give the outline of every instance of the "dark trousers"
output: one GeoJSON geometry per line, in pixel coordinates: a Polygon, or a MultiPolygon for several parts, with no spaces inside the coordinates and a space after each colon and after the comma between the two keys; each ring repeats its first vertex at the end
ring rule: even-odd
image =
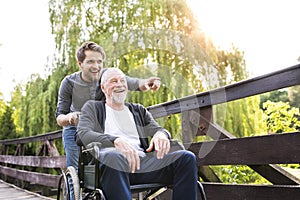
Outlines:
{"type": "Polygon", "coordinates": [[[105,195],[108,200],[131,200],[130,184],[160,183],[164,183],[173,186],[173,200],[180,200],[184,199],[189,200],[197,200],[197,167],[195,155],[189,151],[183,150],[176,151],[165,155],[164,159],[158,160],[152,152],[145,157],[141,158],[141,169],[134,173],[130,173],[128,163],[125,157],[117,150],[111,150],[100,153],[101,166],[100,167],[101,174],[100,179],[101,186],[105,195]]]}

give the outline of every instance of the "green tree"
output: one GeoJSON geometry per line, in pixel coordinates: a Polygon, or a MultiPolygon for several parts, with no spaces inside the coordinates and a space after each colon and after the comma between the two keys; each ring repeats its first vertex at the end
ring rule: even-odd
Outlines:
{"type": "MultiPolygon", "coordinates": [[[[0,140],[12,139],[17,138],[16,129],[15,125],[12,118],[13,111],[9,105],[5,104],[4,112],[2,114],[0,118],[0,140]]],[[[7,153],[9,154],[13,154],[15,150],[16,146],[17,145],[10,145],[7,153]]]]}
{"type": "Polygon", "coordinates": [[[232,134],[237,137],[244,137],[257,135],[261,135],[265,133],[267,129],[263,121],[263,111],[259,107],[259,96],[254,96],[243,99],[231,102],[227,102],[226,105],[217,105],[215,109],[221,112],[226,112],[224,115],[225,119],[221,118],[217,118],[216,122],[223,127],[232,134]],[[222,107],[226,107],[225,109],[222,107]]]}
{"type": "Polygon", "coordinates": [[[223,183],[227,183],[232,184],[234,183],[239,184],[271,184],[270,182],[251,169],[249,166],[241,165],[231,166],[233,165],[224,165],[220,166],[212,166],[212,167],[216,173],[223,183]]]}
{"type": "Polygon", "coordinates": [[[4,100],[3,94],[0,92],[0,119],[5,111],[6,104],[4,100]]]}
{"type": "MultiPolygon", "coordinates": [[[[129,95],[129,101],[142,103],[147,106],[176,99],[211,89],[238,81],[248,77],[245,64],[243,52],[233,46],[226,51],[215,47],[210,39],[206,37],[192,13],[184,1],[165,0],[161,1],[135,1],[101,0],[84,1],[70,0],[65,1],[49,0],[49,7],[51,24],[56,43],[56,54],[52,64],[47,65],[50,75],[43,79],[37,75],[33,75],[27,83],[16,88],[12,101],[14,108],[14,120],[19,131],[25,136],[40,134],[58,129],[54,115],[57,101],[57,94],[61,80],[66,75],[78,70],[75,55],[76,49],[83,41],[92,40],[103,46],[107,54],[106,67],[119,67],[130,76],[147,77],[152,75],[161,77],[163,85],[157,94],[134,92],[129,95]]],[[[252,111],[257,109],[246,101],[240,101],[241,106],[239,111],[234,104],[228,106],[228,111],[225,116],[221,108],[216,110],[217,121],[224,124],[228,130],[236,130],[239,134],[253,132],[253,130],[244,130],[235,127],[252,127],[243,125],[250,122],[255,115],[252,111]],[[239,112],[249,110],[242,116],[250,120],[233,121],[231,110],[239,112]],[[249,117],[247,113],[253,113],[249,117]]],[[[181,134],[180,114],[158,120],[172,132],[173,136],[181,134]]]]}
{"type": "MultiPolygon", "coordinates": [[[[300,130],[300,115],[299,108],[294,107],[290,106],[289,102],[274,102],[268,101],[263,104],[264,109],[265,122],[267,126],[270,133],[280,133],[295,132],[300,130]]],[[[294,168],[300,168],[300,164],[282,164],[281,166],[285,167],[294,168]]]]}
{"type": "MultiPolygon", "coordinates": [[[[184,0],[142,1],[143,0],[132,1],[104,0],[83,1],[71,0],[66,1],[50,0],[50,9],[52,30],[55,35],[57,51],[61,55],[57,62],[57,67],[63,67],[70,73],[77,70],[75,58],[75,49],[85,40],[92,40],[102,45],[106,51],[107,59],[105,63],[106,67],[118,67],[131,76],[146,77],[153,75],[161,77],[162,81],[162,87],[157,94],[147,93],[131,93],[129,101],[142,103],[146,106],[168,101],[214,88],[233,82],[241,80],[247,77],[243,52],[234,47],[228,50],[221,50],[215,47],[212,42],[199,28],[199,24],[184,0]]],[[[181,130],[177,128],[180,123],[180,115],[175,115],[160,121],[175,135],[179,135],[181,130]]]]}
{"type": "Polygon", "coordinates": [[[295,132],[298,128],[298,131],[300,126],[300,122],[298,119],[300,116],[299,108],[291,107],[288,102],[274,102],[268,101],[262,105],[265,110],[264,112],[265,114],[265,121],[269,132],[272,133],[295,132]]]}
{"type": "Polygon", "coordinates": [[[22,101],[23,95],[22,93],[23,89],[21,84],[17,84],[19,85],[15,86],[14,90],[12,94],[12,98],[10,104],[10,105],[13,110],[12,118],[16,127],[16,133],[22,135],[24,131],[24,122],[22,119],[22,114],[27,108],[22,105],[22,101]]]}
{"type": "Polygon", "coordinates": [[[12,117],[13,110],[7,105],[5,105],[5,110],[3,114],[0,119],[0,125],[1,123],[0,130],[0,140],[2,140],[16,138],[16,130],[12,117]]]}
{"type": "Polygon", "coordinates": [[[281,102],[279,101],[285,102],[289,102],[289,100],[288,91],[286,90],[275,90],[277,91],[268,92],[270,93],[263,94],[260,96],[261,100],[260,101],[260,108],[263,109],[263,104],[269,100],[269,101],[274,102],[281,102]]]}

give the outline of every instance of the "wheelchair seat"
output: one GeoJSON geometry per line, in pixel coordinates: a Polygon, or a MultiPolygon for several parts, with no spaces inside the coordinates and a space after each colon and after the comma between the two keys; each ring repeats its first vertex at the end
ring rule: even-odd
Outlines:
{"type": "MultiPolygon", "coordinates": [[[[61,199],[59,194],[61,189],[66,189],[63,193],[63,199],[70,200],[71,190],[71,183],[73,187],[74,199],[77,200],[81,200],[90,199],[94,199],[105,200],[105,196],[103,195],[99,181],[99,173],[100,173],[98,160],[93,157],[92,154],[95,155],[99,150],[102,144],[94,143],[87,146],[87,148],[80,147],[80,155],[79,159],[78,174],[74,167],[68,167],[66,171],[62,174],[61,179],[59,185],[59,189],[57,199],[61,199]],[[87,195],[82,195],[83,190],[87,195]]],[[[153,183],[149,184],[138,184],[129,186],[133,194],[143,194],[138,197],[143,200],[150,199],[154,199],[168,188],[172,189],[172,185],[168,185],[160,183],[153,183]]],[[[179,149],[183,149],[183,146],[175,140],[171,140],[172,152],[179,149]]],[[[198,180],[198,190],[200,194],[202,200],[206,200],[206,196],[202,185],[198,180]]]]}

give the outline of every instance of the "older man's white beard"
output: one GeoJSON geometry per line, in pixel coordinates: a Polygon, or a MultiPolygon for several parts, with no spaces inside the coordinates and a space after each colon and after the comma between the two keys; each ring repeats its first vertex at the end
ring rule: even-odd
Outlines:
{"type": "Polygon", "coordinates": [[[112,98],[113,102],[118,103],[116,104],[121,104],[125,102],[126,96],[126,92],[121,92],[123,93],[112,93],[112,98]]]}

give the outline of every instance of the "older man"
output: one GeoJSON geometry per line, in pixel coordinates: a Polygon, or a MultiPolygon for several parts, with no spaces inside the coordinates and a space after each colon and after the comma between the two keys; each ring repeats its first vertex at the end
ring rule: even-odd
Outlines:
{"type": "Polygon", "coordinates": [[[124,73],[120,70],[116,68],[110,68],[105,71],[102,77],[101,84],[101,88],[106,97],[106,101],[89,101],[83,106],[79,121],[76,140],[79,145],[86,145],[92,142],[99,142],[103,145],[100,153],[101,171],[100,180],[101,186],[105,195],[108,200],[131,200],[130,184],[151,183],[159,182],[173,185],[173,199],[183,200],[184,199],[192,200],[197,199],[197,175],[196,158],[194,154],[185,150],[170,152],[170,134],[155,121],[152,116],[142,105],[130,103],[125,103],[126,95],[128,90],[127,83],[124,73]]]}

